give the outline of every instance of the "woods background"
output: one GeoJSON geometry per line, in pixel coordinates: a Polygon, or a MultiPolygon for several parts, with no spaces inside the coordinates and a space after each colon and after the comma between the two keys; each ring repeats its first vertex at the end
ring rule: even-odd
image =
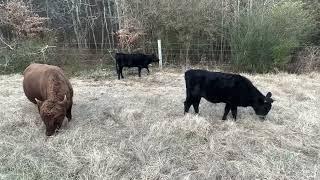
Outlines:
{"type": "Polygon", "coordinates": [[[307,0],[174,0],[46,0],[0,0],[0,73],[7,73],[21,72],[31,62],[42,62],[66,67],[72,74],[82,69],[113,66],[114,62],[113,56],[115,52],[130,52],[157,53],[157,39],[162,39],[162,52],[165,66],[193,65],[191,64],[225,67],[234,71],[260,72],[285,71],[299,73],[320,70],[320,30],[319,26],[320,16],[320,2],[307,0]]]}

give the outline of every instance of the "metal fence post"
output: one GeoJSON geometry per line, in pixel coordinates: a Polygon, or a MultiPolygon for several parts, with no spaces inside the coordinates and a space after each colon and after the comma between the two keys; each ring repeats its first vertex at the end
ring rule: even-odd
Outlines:
{"type": "Polygon", "coordinates": [[[161,71],[162,69],[162,57],[161,44],[161,40],[158,40],[158,51],[159,63],[159,67],[161,71]]]}

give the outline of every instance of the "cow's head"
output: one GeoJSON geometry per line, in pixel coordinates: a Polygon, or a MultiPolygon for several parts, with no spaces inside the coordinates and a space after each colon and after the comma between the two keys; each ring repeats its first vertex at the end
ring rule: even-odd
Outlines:
{"type": "Polygon", "coordinates": [[[253,108],[256,114],[262,119],[264,119],[266,115],[267,115],[270,110],[272,106],[272,104],[274,100],[271,98],[272,94],[271,92],[268,92],[266,96],[263,96],[256,99],[253,105],[253,108]]]}
{"type": "Polygon", "coordinates": [[[151,62],[159,62],[159,58],[154,54],[152,54],[151,56],[150,54],[151,60],[151,62]]]}
{"type": "Polygon", "coordinates": [[[49,136],[53,135],[55,132],[55,130],[60,128],[66,115],[67,100],[66,96],[63,97],[65,98],[61,101],[48,100],[42,101],[35,99],[37,103],[40,115],[46,127],[46,135],[49,136]]]}

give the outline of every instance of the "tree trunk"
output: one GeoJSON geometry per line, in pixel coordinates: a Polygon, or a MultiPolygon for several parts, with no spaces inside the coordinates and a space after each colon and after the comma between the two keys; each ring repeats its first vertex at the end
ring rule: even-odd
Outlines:
{"type": "MultiPolygon", "coordinates": [[[[108,26],[107,17],[106,9],[105,0],[102,0],[103,6],[104,6],[103,9],[104,9],[103,12],[104,26],[103,26],[105,29],[107,33],[107,37],[108,43],[109,48],[111,48],[110,34],[108,26]]],[[[107,3],[109,3],[109,0],[107,0],[107,3]]],[[[109,13],[111,13],[110,11],[109,13]]]]}
{"type": "MultiPolygon", "coordinates": [[[[90,22],[90,24],[89,25],[91,30],[92,36],[94,43],[96,51],[97,51],[97,44],[95,34],[94,27],[95,29],[94,25],[95,25],[93,14],[92,12],[92,8],[90,5],[88,9],[89,9],[90,19],[91,17],[90,22]]],[[[90,4],[90,1],[86,2],[89,4],[90,4]]],[[[89,43],[91,44],[91,40],[89,43]]],[[[88,46],[91,47],[91,46],[92,45],[88,46]]]]}
{"type": "Polygon", "coordinates": [[[222,5],[221,12],[222,10],[221,14],[222,12],[221,26],[222,30],[220,44],[220,51],[221,49],[220,58],[220,62],[224,61],[223,60],[223,51],[224,47],[223,49],[224,34],[223,25],[224,27],[224,0],[220,1],[222,2],[222,5]]]}
{"type": "Polygon", "coordinates": [[[190,46],[190,42],[188,42],[190,41],[186,42],[186,54],[185,58],[186,66],[187,68],[190,64],[189,54],[190,46]]]}
{"type": "MultiPolygon", "coordinates": [[[[113,44],[110,44],[110,48],[112,46],[113,49],[114,47],[114,37],[113,33],[114,33],[113,25],[112,21],[113,23],[113,18],[111,8],[111,4],[110,0],[107,0],[108,6],[109,15],[111,32],[109,35],[109,38],[111,35],[111,43],[113,44]]],[[[109,33],[109,30],[108,31],[109,33]]]]}

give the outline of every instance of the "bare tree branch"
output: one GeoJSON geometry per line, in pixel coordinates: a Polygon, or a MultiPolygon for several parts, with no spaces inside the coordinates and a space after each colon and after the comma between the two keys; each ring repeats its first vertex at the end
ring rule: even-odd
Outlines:
{"type": "Polygon", "coordinates": [[[1,42],[7,46],[10,50],[14,50],[14,48],[10,45],[4,41],[4,40],[0,35],[0,38],[1,42]]]}

